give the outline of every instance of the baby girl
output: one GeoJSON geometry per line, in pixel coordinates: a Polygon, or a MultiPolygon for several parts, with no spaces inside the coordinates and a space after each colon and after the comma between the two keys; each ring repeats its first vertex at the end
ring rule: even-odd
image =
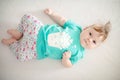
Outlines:
{"type": "Polygon", "coordinates": [[[6,32],[11,35],[11,38],[7,39],[2,39],[2,43],[6,45],[8,45],[15,55],[18,60],[23,61],[27,61],[33,59],[39,59],[37,60],[43,59],[47,57],[58,60],[61,60],[63,65],[67,67],[70,67],[84,57],[84,53],[85,49],[90,49],[94,48],[98,46],[107,38],[110,28],[110,22],[107,22],[107,23],[103,25],[99,24],[94,24],[89,26],[82,30],[80,25],[77,24],[71,20],[67,20],[67,19],[61,16],[52,10],[50,9],[46,9],[45,8],[44,13],[51,17],[54,21],[58,23],[60,25],[55,24],[51,25],[45,25],[40,22],[37,18],[29,14],[27,14],[23,16],[19,25],[17,29],[10,29],[6,32]]]}

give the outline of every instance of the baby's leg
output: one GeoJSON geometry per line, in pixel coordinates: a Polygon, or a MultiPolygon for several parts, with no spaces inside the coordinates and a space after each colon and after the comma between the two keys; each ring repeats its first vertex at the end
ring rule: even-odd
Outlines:
{"type": "Polygon", "coordinates": [[[35,46],[36,48],[35,43],[33,38],[31,41],[29,37],[22,36],[24,37],[19,41],[14,42],[14,43],[9,46],[12,51],[15,55],[18,60],[21,61],[26,61],[34,59],[36,59],[36,55],[37,57],[35,46]]]}
{"type": "Polygon", "coordinates": [[[23,34],[19,32],[19,31],[15,29],[11,29],[6,32],[12,36],[12,37],[8,39],[2,39],[2,41],[1,42],[6,45],[9,45],[20,39],[21,39],[22,35],[23,34]]]}
{"type": "Polygon", "coordinates": [[[16,29],[10,29],[6,31],[8,32],[7,33],[11,35],[14,39],[18,40],[22,38],[23,34],[16,29]]]}
{"type": "Polygon", "coordinates": [[[12,38],[8,39],[2,39],[2,43],[6,45],[9,45],[17,41],[16,39],[12,38]]]}

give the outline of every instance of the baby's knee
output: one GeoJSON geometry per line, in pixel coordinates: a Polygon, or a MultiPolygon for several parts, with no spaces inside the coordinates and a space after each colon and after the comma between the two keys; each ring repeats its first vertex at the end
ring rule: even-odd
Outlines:
{"type": "Polygon", "coordinates": [[[31,23],[29,24],[36,22],[38,19],[34,16],[30,14],[26,14],[22,17],[21,21],[22,23],[26,23],[28,24],[31,23]]]}
{"type": "Polygon", "coordinates": [[[29,14],[25,14],[21,19],[22,22],[24,22],[28,19],[29,19],[31,15],[29,14]]]}

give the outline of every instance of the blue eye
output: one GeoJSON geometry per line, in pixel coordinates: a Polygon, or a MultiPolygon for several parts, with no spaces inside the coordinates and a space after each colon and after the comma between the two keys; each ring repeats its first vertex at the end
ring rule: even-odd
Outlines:
{"type": "Polygon", "coordinates": [[[93,40],[93,43],[96,44],[96,42],[97,41],[93,40]]]}
{"type": "Polygon", "coordinates": [[[90,31],[89,33],[90,37],[92,34],[90,31]]]}

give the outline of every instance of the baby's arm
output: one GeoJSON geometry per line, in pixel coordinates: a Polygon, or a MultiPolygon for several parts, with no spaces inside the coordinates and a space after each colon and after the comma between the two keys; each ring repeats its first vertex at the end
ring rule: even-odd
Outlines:
{"type": "Polygon", "coordinates": [[[72,67],[72,64],[70,60],[68,59],[71,57],[71,53],[68,51],[64,53],[63,52],[62,64],[66,67],[72,67]]]}
{"type": "Polygon", "coordinates": [[[44,10],[44,14],[45,13],[49,16],[57,23],[62,26],[63,26],[66,21],[67,21],[65,17],[64,19],[64,17],[59,15],[59,14],[55,12],[51,9],[48,8],[44,10]]]}

